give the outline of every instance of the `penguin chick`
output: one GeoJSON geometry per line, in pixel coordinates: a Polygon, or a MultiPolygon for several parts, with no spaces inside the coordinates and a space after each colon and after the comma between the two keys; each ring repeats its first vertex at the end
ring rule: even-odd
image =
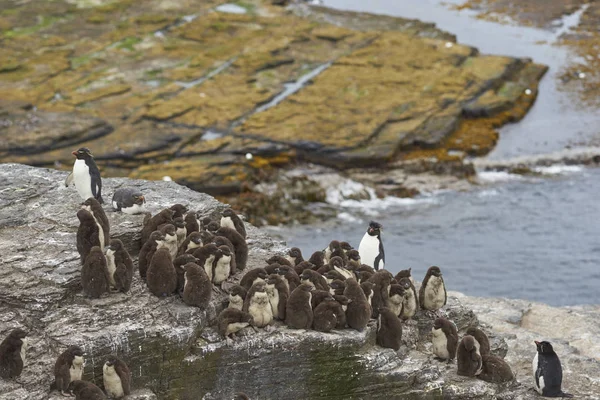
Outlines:
{"type": "Polygon", "coordinates": [[[338,280],[333,280],[329,285],[330,289],[330,293],[334,295],[343,295],[346,287],[344,281],[338,280]]]}
{"type": "Polygon", "coordinates": [[[220,335],[226,338],[232,336],[241,329],[254,324],[252,315],[247,312],[230,307],[221,311],[217,318],[218,322],[218,330],[220,335]]]}
{"type": "Polygon", "coordinates": [[[504,359],[490,354],[481,354],[483,367],[481,373],[477,377],[482,380],[493,383],[509,382],[513,380],[514,376],[510,367],[504,359]]]}
{"type": "Polygon", "coordinates": [[[328,296],[315,308],[313,321],[314,329],[315,330],[323,332],[329,332],[337,326],[337,316],[341,313],[343,313],[341,306],[329,293],[328,296]]]}
{"type": "Polygon", "coordinates": [[[314,270],[315,266],[311,263],[307,261],[303,261],[293,267],[296,273],[299,275],[306,269],[314,270]]]}
{"type": "Polygon", "coordinates": [[[359,282],[360,283],[367,282],[374,274],[373,272],[361,270],[356,270],[355,273],[356,278],[359,282]]]}
{"type": "Polygon", "coordinates": [[[404,297],[404,289],[401,285],[397,284],[391,284],[390,287],[389,299],[388,306],[391,311],[395,313],[395,315],[400,316],[402,309],[404,297]]]}
{"type": "Polygon", "coordinates": [[[311,306],[313,310],[316,309],[321,302],[327,298],[332,297],[332,295],[329,291],[317,290],[313,288],[311,292],[311,306]]]}
{"type": "Polygon", "coordinates": [[[369,305],[372,307],[372,299],[374,294],[375,284],[371,282],[364,282],[360,284],[360,286],[364,293],[367,299],[369,305]]]}
{"type": "Polygon", "coordinates": [[[378,310],[378,325],[376,339],[378,345],[385,348],[390,348],[396,351],[400,349],[402,334],[402,325],[400,320],[388,307],[380,307],[378,310]]]}
{"type": "Polygon", "coordinates": [[[68,396],[69,385],[72,381],[81,380],[84,364],[84,355],[83,351],[79,346],[73,345],[68,348],[62,353],[58,357],[55,363],[54,370],[55,379],[50,389],[54,389],[59,390],[63,396],[68,396]]]}
{"type": "Polygon", "coordinates": [[[184,219],[186,226],[186,230],[189,236],[191,233],[200,231],[200,221],[198,220],[198,216],[196,212],[188,212],[185,217],[184,219]]]}
{"type": "Polygon", "coordinates": [[[326,280],[328,284],[335,280],[338,280],[343,281],[347,279],[346,276],[342,275],[342,274],[335,270],[331,270],[326,272],[322,275],[326,280]]]}
{"type": "Polygon", "coordinates": [[[205,225],[206,230],[214,234],[216,234],[216,231],[220,228],[220,224],[219,223],[215,221],[211,221],[208,225],[205,225]]]}
{"type": "Polygon", "coordinates": [[[446,360],[450,361],[455,358],[458,344],[458,334],[456,326],[453,322],[445,318],[440,317],[435,320],[432,329],[432,337],[433,349],[432,347],[433,354],[442,360],[446,360]]]}
{"type": "Polygon", "coordinates": [[[361,262],[377,270],[383,269],[385,264],[385,257],[383,244],[381,236],[383,229],[382,225],[374,221],[371,221],[368,228],[359,245],[358,251],[359,251],[361,262]]]}
{"type": "Polygon", "coordinates": [[[337,314],[336,315],[337,320],[336,329],[344,329],[346,326],[346,312],[350,301],[346,296],[340,295],[333,295],[334,299],[339,303],[341,307],[339,311],[337,312],[341,311],[341,313],[337,314]]]}
{"type": "Polygon", "coordinates": [[[222,246],[226,246],[229,248],[230,252],[231,259],[230,260],[230,268],[231,270],[230,275],[233,275],[237,273],[237,266],[235,258],[235,248],[231,242],[230,240],[225,237],[221,236],[215,236],[213,239],[213,243],[218,247],[222,246]]]}
{"type": "Polygon", "coordinates": [[[280,266],[276,271],[277,274],[283,276],[284,280],[289,289],[290,293],[298,286],[300,285],[300,278],[292,267],[286,266],[280,266]]]}
{"type": "Polygon", "coordinates": [[[543,396],[548,397],[573,397],[572,395],[562,391],[562,368],[561,363],[550,342],[546,341],[539,342],[535,341],[537,352],[534,357],[532,362],[532,366],[534,383],[534,387],[537,392],[543,396]]]}
{"type": "MultiPolygon", "coordinates": [[[[319,251],[317,251],[312,254],[308,261],[309,262],[314,265],[317,269],[325,265],[324,254],[323,252],[319,251]]],[[[329,261],[328,259],[327,262],[329,261]]]]}
{"type": "Polygon", "coordinates": [[[100,388],[99,388],[93,383],[81,380],[75,380],[70,383],[69,387],[69,391],[75,394],[75,400],[106,400],[106,397],[100,388]]]}
{"type": "Polygon", "coordinates": [[[215,222],[217,228],[215,230],[221,225],[215,221],[212,221],[211,217],[205,216],[207,217],[203,217],[200,221],[200,230],[202,231],[206,231],[208,230],[208,226],[213,222],[215,222]]]}
{"type": "Polygon", "coordinates": [[[129,368],[125,362],[115,356],[109,355],[103,367],[103,378],[104,388],[106,392],[111,398],[120,399],[130,394],[131,372],[129,368]]]}
{"type": "Polygon", "coordinates": [[[147,271],[147,285],[151,293],[158,297],[163,297],[171,295],[177,289],[177,275],[171,259],[170,251],[166,248],[163,247],[155,251],[147,271]]]}
{"type": "Polygon", "coordinates": [[[332,240],[325,251],[325,261],[331,264],[331,259],[335,257],[340,257],[342,260],[342,266],[347,262],[347,257],[344,251],[342,250],[340,242],[336,240],[332,240]]]}
{"type": "Polygon", "coordinates": [[[352,261],[356,262],[359,266],[363,263],[361,263],[360,255],[358,251],[359,250],[352,249],[348,251],[347,252],[346,254],[349,262],[352,261]]]}
{"type": "Polygon", "coordinates": [[[112,198],[112,206],[115,211],[121,211],[124,213],[132,215],[144,212],[146,200],[142,193],[138,190],[133,188],[120,188],[115,191],[112,198]]]}
{"type": "Polygon", "coordinates": [[[264,268],[256,268],[255,269],[249,270],[242,278],[240,282],[241,286],[248,290],[250,289],[252,285],[259,281],[265,281],[268,275],[264,268]]]}
{"type": "Polygon", "coordinates": [[[218,251],[218,247],[213,243],[209,243],[193,251],[193,256],[198,259],[197,263],[203,268],[209,277],[212,282],[213,276],[213,263],[215,259],[216,255],[218,251]]]}
{"type": "Polygon", "coordinates": [[[234,285],[236,286],[231,287],[229,294],[229,303],[228,307],[237,309],[242,310],[244,301],[246,297],[247,291],[245,288],[239,285],[234,285]]]}
{"type": "Polygon", "coordinates": [[[245,311],[252,315],[254,322],[254,326],[261,328],[270,324],[273,319],[273,312],[266,289],[266,281],[257,281],[248,291],[244,303],[243,311],[245,311]]]}
{"type": "Polygon", "coordinates": [[[89,148],[82,147],[72,153],[76,158],[73,167],[73,172],[66,178],[65,185],[68,187],[71,183],[75,183],[77,191],[83,200],[85,200],[91,197],[96,199],[102,205],[104,202],[101,195],[102,185],[101,175],[89,148]]]}
{"type": "Polygon", "coordinates": [[[7,379],[18,377],[24,369],[28,339],[27,341],[27,332],[20,328],[16,328],[10,332],[8,336],[4,339],[0,345],[0,377],[7,379]]]}
{"type": "Polygon", "coordinates": [[[481,329],[474,327],[469,327],[466,332],[466,335],[472,335],[479,344],[479,351],[482,356],[490,353],[490,345],[489,340],[487,336],[481,329]]]}
{"type": "Polygon", "coordinates": [[[245,239],[234,229],[229,228],[225,227],[221,227],[216,231],[216,235],[226,237],[233,245],[235,249],[235,253],[236,267],[239,270],[245,270],[248,256],[248,246],[245,239]]]}
{"type": "Polygon", "coordinates": [[[285,322],[289,327],[297,329],[311,329],[313,322],[313,312],[311,304],[311,299],[312,297],[311,292],[314,288],[310,285],[306,284],[301,284],[292,291],[288,300],[286,308],[286,317],[285,322]]]}
{"type": "Polygon", "coordinates": [[[406,320],[412,318],[416,313],[419,308],[419,304],[417,295],[416,290],[410,279],[406,278],[402,278],[399,282],[399,286],[400,284],[404,290],[404,296],[402,310],[401,315],[401,319],[406,320]]]}
{"type": "Polygon", "coordinates": [[[145,281],[148,267],[157,249],[163,247],[165,238],[163,234],[159,231],[153,231],[148,240],[144,243],[139,253],[138,260],[138,268],[141,279],[142,277],[145,281]]]}
{"type": "Polygon", "coordinates": [[[81,208],[86,210],[91,213],[99,227],[101,232],[100,235],[101,241],[100,239],[102,249],[109,244],[110,238],[110,227],[108,219],[100,203],[94,198],[90,197],[81,204],[81,208]]]}
{"type": "Polygon", "coordinates": [[[443,278],[440,269],[435,266],[431,266],[428,270],[419,291],[419,302],[422,309],[427,310],[436,311],[445,306],[447,300],[447,296],[443,278]]]}
{"type": "Polygon", "coordinates": [[[83,288],[83,292],[89,297],[94,298],[99,298],[104,293],[108,292],[110,287],[109,285],[110,279],[105,256],[99,246],[93,246],[81,270],[81,283],[83,288]]]}
{"type": "Polygon", "coordinates": [[[247,236],[245,227],[243,222],[239,216],[231,209],[226,209],[222,212],[222,216],[220,222],[220,226],[230,228],[235,230],[242,236],[245,240],[247,236]]]}
{"type": "Polygon", "coordinates": [[[377,318],[379,308],[388,306],[389,301],[389,295],[392,277],[391,273],[386,270],[380,270],[375,273],[368,281],[375,284],[373,291],[372,305],[373,309],[373,317],[377,318]]]}
{"type": "Polygon", "coordinates": [[[287,252],[286,259],[290,262],[292,266],[296,266],[302,262],[304,261],[301,250],[297,247],[293,247],[287,252]]]}
{"type": "Polygon", "coordinates": [[[458,345],[457,352],[457,373],[458,375],[474,377],[482,372],[482,361],[479,349],[479,345],[473,337],[469,335],[465,335],[458,345]]]}
{"type": "Polygon", "coordinates": [[[185,283],[185,265],[189,263],[195,263],[197,266],[197,259],[191,254],[184,254],[179,256],[173,261],[173,265],[175,269],[177,276],[177,285],[176,292],[182,296],[183,296],[183,291],[185,283]]]}
{"type": "Polygon", "coordinates": [[[267,286],[266,287],[274,318],[281,320],[285,320],[286,307],[289,296],[289,291],[288,287],[285,283],[283,277],[277,274],[272,274],[266,279],[267,286]]]}
{"type": "Polygon", "coordinates": [[[410,279],[411,282],[414,286],[414,281],[411,274],[411,268],[407,268],[409,269],[399,271],[395,276],[394,278],[398,283],[402,278],[406,278],[410,279]]]}
{"type": "Polygon", "coordinates": [[[173,213],[172,219],[178,218],[182,218],[183,220],[184,215],[188,212],[188,208],[185,206],[181,204],[175,204],[170,207],[170,209],[173,213]]]}
{"type": "Polygon", "coordinates": [[[348,269],[345,262],[341,257],[337,256],[333,256],[329,262],[330,270],[332,269],[338,272],[347,278],[354,278],[355,276],[354,272],[348,269]]]}
{"type": "Polygon", "coordinates": [[[315,289],[320,290],[329,291],[329,286],[325,278],[320,274],[315,271],[309,270],[305,270],[300,277],[301,284],[307,284],[312,285],[315,289]]]}
{"type": "Polygon", "coordinates": [[[154,216],[153,216],[146,221],[144,223],[141,234],[141,242],[142,244],[146,243],[150,236],[154,231],[158,230],[159,226],[166,224],[173,224],[173,211],[169,209],[163,209],[163,210],[154,216]]]}
{"type": "Polygon", "coordinates": [[[100,233],[99,226],[90,212],[84,209],[80,209],[77,213],[77,216],[80,222],[77,233],[77,249],[80,255],[80,261],[83,266],[90,251],[94,246],[103,247],[104,245],[100,240],[100,233]]]}
{"type": "Polygon", "coordinates": [[[178,217],[173,219],[173,223],[176,229],[177,245],[177,250],[181,246],[186,239],[187,235],[187,230],[185,224],[182,217],[178,217]]]}
{"type": "Polygon", "coordinates": [[[212,277],[214,285],[219,285],[223,282],[229,278],[231,271],[231,262],[232,254],[228,246],[220,246],[217,250],[213,264],[213,272],[212,277]]]}
{"type": "Polygon", "coordinates": [[[345,280],[345,289],[343,293],[350,301],[350,302],[346,311],[346,317],[348,326],[359,331],[364,330],[371,316],[372,310],[362,289],[356,280],[352,278],[345,280]]]}
{"type": "Polygon", "coordinates": [[[110,285],[117,290],[125,293],[128,292],[131,286],[133,275],[133,262],[129,254],[125,248],[121,240],[117,239],[112,239],[106,251],[106,259],[110,285]]]}
{"type": "Polygon", "coordinates": [[[212,294],[212,285],[209,278],[204,269],[194,263],[189,263],[184,265],[185,274],[185,278],[183,292],[183,301],[188,305],[198,307],[202,309],[206,309],[210,302],[212,294]]]}
{"type": "Polygon", "coordinates": [[[293,265],[288,259],[279,255],[275,255],[266,260],[267,265],[284,265],[292,267],[293,265]]]}
{"type": "Polygon", "coordinates": [[[169,251],[172,259],[176,258],[178,249],[178,241],[176,229],[175,225],[170,223],[161,225],[158,229],[165,237],[164,241],[164,245],[169,251]]]}

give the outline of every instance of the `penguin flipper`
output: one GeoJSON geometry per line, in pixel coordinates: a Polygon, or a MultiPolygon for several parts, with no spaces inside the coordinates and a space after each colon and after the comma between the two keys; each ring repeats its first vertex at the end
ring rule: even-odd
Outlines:
{"type": "Polygon", "coordinates": [[[67,177],[65,180],[65,187],[71,186],[70,185],[72,182],[73,184],[74,177],[73,172],[71,172],[67,177]]]}

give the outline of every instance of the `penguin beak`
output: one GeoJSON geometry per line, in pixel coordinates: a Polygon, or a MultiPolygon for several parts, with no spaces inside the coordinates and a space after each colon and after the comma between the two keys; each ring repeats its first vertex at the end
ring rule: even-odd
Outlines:
{"type": "Polygon", "coordinates": [[[145,197],[144,196],[140,196],[140,199],[145,202],[145,197]]]}
{"type": "Polygon", "coordinates": [[[533,342],[537,345],[535,346],[539,346],[540,344],[540,342],[536,341],[533,342]]]}
{"type": "Polygon", "coordinates": [[[77,151],[73,151],[72,154],[72,155],[76,156],[77,155],[77,151]]]}

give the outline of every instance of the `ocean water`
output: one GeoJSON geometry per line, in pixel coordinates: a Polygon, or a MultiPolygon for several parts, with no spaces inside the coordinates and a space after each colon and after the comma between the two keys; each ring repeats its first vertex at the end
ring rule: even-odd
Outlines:
{"type": "MultiPolygon", "coordinates": [[[[322,249],[333,239],[348,241],[357,248],[371,218],[383,224],[386,266],[392,273],[411,267],[415,280],[421,280],[429,266],[437,265],[442,269],[448,289],[476,296],[519,298],[555,305],[600,304],[600,200],[600,170],[573,166],[557,165],[538,169],[543,177],[531,178],[500,172],[479,173],[480,186],[470,191],[434,193],[414,199],[375,199],[364,201],[342,200],[334,192],[328,199],[340,208],[338,219],[314,226],[270,227],[271,233],[287,241],[288,245],[300,247],[307,258],[313,251],[322,249]]],[[[441,28],[457,35],[458,42],[478,47],[481,53],[531,58],[551,67],[540,85],[538,100],[522,122],[501,128],[499,144],[487,158],[500,159],[547,153],[563,149],[569,144],[588,140],[600,132],[600,114],[597,110],[585,109],[572,100],[569,93],[559,90],[557,78],[570,56],[568,49],[556,46],[557,37],[577,24],[577,14],[557,21],[555,30],[545,30],[508,24],[504,25],[475,19],[470,11],[452,11],[439,0],[324,0],[326,6],[342,9],[400,16],[434,22],[441,28]]]]}

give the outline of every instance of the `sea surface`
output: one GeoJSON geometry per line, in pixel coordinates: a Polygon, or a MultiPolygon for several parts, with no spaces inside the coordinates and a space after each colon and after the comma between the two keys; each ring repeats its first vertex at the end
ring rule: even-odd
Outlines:
{"type": "MultiPolygon", "coordinates": [[[[441,192],[428,194],[415,199],[376,199],[365,201],[338,201],[341,212],[339,219],[313,226],[273,227],[269,231],[287,241],[288,245],[300,247],[307,258],[313,251],[322,249],[333,239],[348,241],[357,248],[370,219],[383,223],[386,266],[392,273],[411,267],[415,280],[421,280],[429,266],[437,265],[442,269],[448,289],[476,296],[519,298],[555,305],[600,304],[600,169],[556,165],[539,171],[544,176],[529,178],[497,172],[479,172],[480,186],[466,192],[441,192]]],[[[556,46],[557,37],[577,24],[579,13],[555,22],[555,29],[547,30],[477,20],[471,11],[453,11],[437,0],[325,0],[324,5],[340,9],[386,14],[435,22],[440,28],[457,35],[458,42],[477,47],[483,53],[531,58],[551,67],[539,87],[540,92],[535,105],[522,122],[501,128],[499,145],[488,157],[495,160],[558,151],[568,145],[592,139],[600,133],[600,111],[583,108],[573,101],[573,94],[558,90],[556,78],[571,55],[566,48],[556,46]]]]}

